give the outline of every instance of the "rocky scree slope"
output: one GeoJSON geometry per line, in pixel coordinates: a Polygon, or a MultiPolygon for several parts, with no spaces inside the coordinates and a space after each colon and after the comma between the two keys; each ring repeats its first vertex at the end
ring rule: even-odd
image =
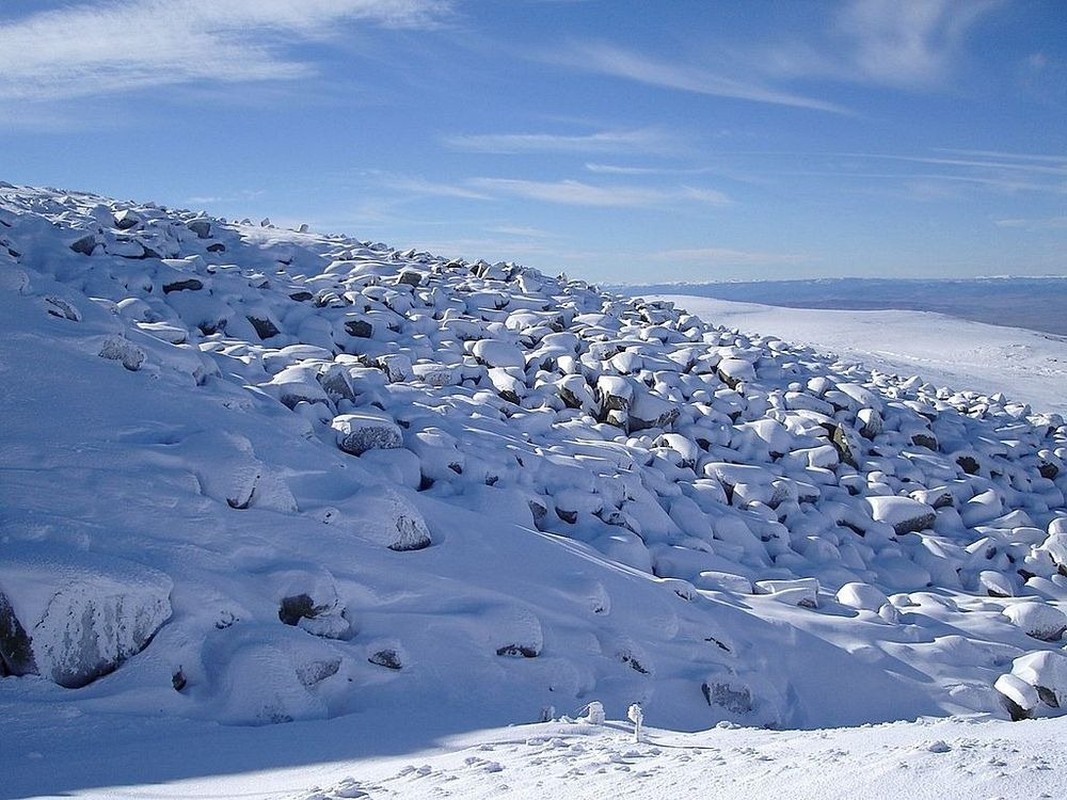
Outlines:
{"type": "Polygon", "coordinates": [[[477,708],[489,723],[547,717],[597,699],[620,707],[638,700],[657,725],[696,728],[724,720],[779,726],[848,723],[963,710],[1015,716],[1054,714],[1067,699],[1067,657],[1061,650],[1067,592],[1067,425],[1020,403],[861,369],[777,339],[722,329],[667,304],[630,299],[510,263],[470,262],[376,244],[75,193],[0,184],[0,288],[4,430],[0,524],[0,671],[31,698],[78,697],[236,723],[263,723],[411,706],[477,708]]]}

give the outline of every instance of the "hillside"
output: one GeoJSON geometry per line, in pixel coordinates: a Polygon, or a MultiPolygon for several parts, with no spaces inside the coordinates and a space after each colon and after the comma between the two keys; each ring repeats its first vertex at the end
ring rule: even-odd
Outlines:
{"type": "Polygon", "coordinates": [[[77,193],[0,184],[0,471],[0,705],[12,721],[51,717],[67,701],[86,711],[255,725],[346,716],[379,721],[408,715],[440,733],[575,715],[595,699],[617,718],[636,701],[651,725],[693,731],[725,722],[776,728],[809,728],[962,713],[1054,717],[1067,696],[1067,659],[1061,651],[1067,592],[1067,425],[1012,399],[864,369],[784,341],[717,327],[667,303],[635,301],[509,263],[467,262],[360,241],[77,193]]]}

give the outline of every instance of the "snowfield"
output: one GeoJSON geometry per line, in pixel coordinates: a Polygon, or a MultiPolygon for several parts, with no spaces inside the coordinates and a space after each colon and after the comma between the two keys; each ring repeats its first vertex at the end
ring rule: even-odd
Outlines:
{"type": "Polygon", "coordinates": [[[928,315],[883,315],[868,340],[847,320],[811,338],[784,334],[787,315],[712,301],[633,300],[509,263],[467,262],[366,242],[83,194],[0,184],[0,775],[0,797],[357,797],[725,794],[818,796],[1063,797],[1062,709],[1066,702],[1067,449],[1060,342],[995,329],[1036,349],[968,360],[982,330],[928,315]],[[595,702],[615,721],[636,703],[647,728],[638,742],[628,723],[578,721],[595,702]]]}
{"type": "Polygon", "coordinates": [[[1058,334],[977,322],[937,313],[918,311],[862,311],[789,308],[692,296],[658,295],[654,296],[675,303],[698,315],[741,330],[775,334],[790,342],[804,344],[874,368],[904,375],[919,375],[932,383],[969,388],[989,394],[1005,392],[1037,409],[1067,414],[1067,337],[1058,334]]]}

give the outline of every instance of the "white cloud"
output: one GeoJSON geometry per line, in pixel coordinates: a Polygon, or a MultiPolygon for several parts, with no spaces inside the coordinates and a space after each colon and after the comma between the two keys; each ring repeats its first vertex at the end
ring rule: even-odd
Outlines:
{"type": "Polygon", "coordinates": [[[754,81],[726,76],[693,65],[658,61],[628,50],[604,43],[587,43],[573,46],[552,56],[550,60],[588,71],[627,79],[648,85],[700,94],[839,113],[849,113],[843,107],[824,101],[767,87],[754,81]]]}
{"type": "Polygon", "coordinates": [[[411,177],[381,173],[374,173],[379,176],[384,187],[391,190],[423,196],[437,196],[476,200],[488,200],[492,198],[483,192],[476,191],[457,184],[434,182],[418,177],[411,177]]]}
{"type": "Polygon", "coordinates": [[[312,65],[282,55],[282,41],[319,38],[337,34],[338,25],[362,20],[385,26],[427,26],[448,9],[445,0],[224,0],[133,0],[69,6],[0,25],[0,100],[44,100],[105,95],[149,87],[205,80],[228,83],[299,78],[314,73],[312,65]]]}
{"type": "Polygon", "coordinates": [[[1012,219],[1000,219],[995,221],[996,226],[1001,227],[1022,229],[1030,231],[1055,230],[1067,230],[1067,216],[1059,216],[1055,217],[1038,219],[1024,219],[1020,218],[1012,219]]]}
{"type": "Polygon", "coordinates": [[[546,202],[568,205],[602,207],[650,207],[685,201],[692,201],[724,206],[730,202],[727,196],[719,191],[686,187],[670,190],[628,186],[596,186],[573,180],[549,182],[514,179],[488,178],[474,178],[468,184],[491,193],[514,196],[546,202]]]}
{"type": "Polygon", "coordinates": [[[836,30],[850,43],[849,60],[861,77],[879,83],[903,87],[918,87],[939,84],[949,75],[968,30],[983,16],[1000,4],[1000,0],[853,0],[838,17],[836,30]]]}
{"type": "Polygon", "coordinates": [[[626,151],[666,153],[678,150],[682,145],[678,136],[659,129],[646,128],[630,130],[611,130],[579,135],[567,135],[540,133],[478,134],[455,135],[444,138],[445,144],[456,149],[487,153],[508,154],[539,152],[622,152],[626,151]]]}

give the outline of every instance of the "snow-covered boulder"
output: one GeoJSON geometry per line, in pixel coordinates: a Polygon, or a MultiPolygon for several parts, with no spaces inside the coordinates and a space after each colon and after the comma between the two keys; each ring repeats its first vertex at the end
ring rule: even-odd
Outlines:
{"type": "Polygon", "coordinates": [[[333,418],[331,426],[337,433],[337,445],[342,451],[355,455],[361,455],[369,450],[399,448],[404,444],[401,429],[386,413],[371,409],[362,409],[357,412],[339,415],[333,418]]]}
{"type": "Polygon", "coordinates": [[[1029,718],[1033,711],[1041,702],[1036,688],[1028,683],[1020,677],[1012,673],[1006,673],[999,676],[994,685],[994,689],[1001,695],[1003,702],[1013,720],[1019,720],[1029,718]]]}
{"type": "Polygon", "coordinates": [[[884,606],[889,603],[888,597],[879,589],[873,585],[861,582],[850,582],[843,585],[838,591],[836,597],[841,604],[858,610],[877,612],[884,606]]]}
{"type": "Polygon", "coordinates": [[[1067,704],[1067,656],[1060,652],[1046,651],[1038,651],[1014,659],[1010,674],[1020,679],[1036,690],[1041,702],[1053,708],[1060,708],[1067,704]]]}
{"type": "Polygon", "coordinates": [[[768,595],[780,602],[812,609],[818,608],[819,581],[814,578],[799,578],[797,579],[777,579],[759,580],[754,583],[754,588],[758,594],[768,595]]]}
{"type": "Polygon", "coordinates": [[[868,505],[874,521],[890,524],[898,535],[910,532],[920,531],[931,527],[937,515],[932,507],[910,497],[894,496],[870,496],[863,501],[868,505]]]}
{"type": "Polygon", "coordinates": [[[9,674],[39,674],[65,687],[78,688],[114,670],[145,647],[171,614],[170,594],[173,582],[165,574],[134,562],[82,552],[75,553],[42,546],[17,544],[5,546],[0,565],[0,660],[9,674]]]}
{"type": "Polygon", "coordinates": [[[1014,624],[1030,636],[1045,641],[1058,641],[1067,628],[1067,615],[1055,607],[1043,602],[1038,601],[1018,603],[1004,609],[1003,614],[1014,624]]]}
{"type": "Polygon", "coordinates": [[[360,517],[354,522],[354,532],[360,537],[398,552],[419,550],[432,545],[430,530],[421,512],[399,492],[384,486],[375,486],[360,493],[356,498],[361,512],[360,517]]]}
{"type": "Polygon", "coordinates": [[[522,350],[518,347],[503,341],[491,339],[482,339],[474,342],[470,349],[473,356],[481,363],[489,367],[505,368],[514,367],[521,368],[525,367],[525,360],[522,350]]]}

